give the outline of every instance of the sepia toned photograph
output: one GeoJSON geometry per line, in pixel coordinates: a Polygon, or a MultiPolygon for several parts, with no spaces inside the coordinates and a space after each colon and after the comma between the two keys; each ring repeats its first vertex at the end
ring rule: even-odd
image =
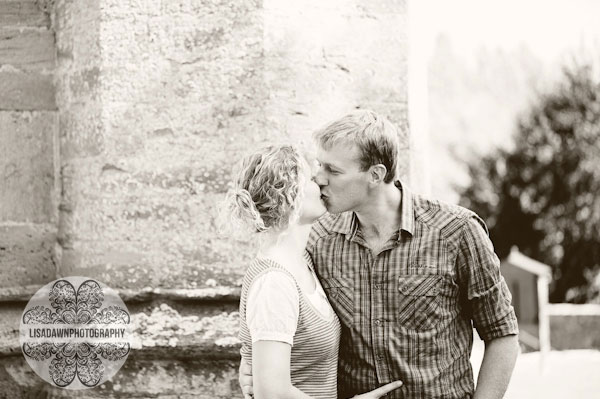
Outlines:
{"type": "Polygon", "coordinates": [[[600,393],[600,26],[600,2],[593,0],[509,0],[502,2],[467,0],[0,0],[0,398],[314,399],[593,399],[600,393]]]}

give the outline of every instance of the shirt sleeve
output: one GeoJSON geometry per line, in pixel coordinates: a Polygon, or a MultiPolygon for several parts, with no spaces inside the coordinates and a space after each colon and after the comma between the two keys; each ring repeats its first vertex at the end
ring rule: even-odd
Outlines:
{"type": "Polygon", "coordinates": [[[276,270],[266,273],[256,278],[249,290],[246,309],[246,322],[252,338],[252,342],[263,340],[278,341],[292,345],[298,322],[299,310],[299,297],[297,288],[293,279],[284,272],[276,270]]]}
{"type": "Polygon", "coordinates": [[[468,219],[463,227],[457,259],[461,282],[461,289],[466,290],[466,296],[470,305],[474,324],[481,338],[485,341],[504,336],[518,334],[518,326],[516,316],[511,302],[512,298],[506,282],[500,273],[500,261],[496,255],[485,224],[479,217],[473,216],[468,219]]]}

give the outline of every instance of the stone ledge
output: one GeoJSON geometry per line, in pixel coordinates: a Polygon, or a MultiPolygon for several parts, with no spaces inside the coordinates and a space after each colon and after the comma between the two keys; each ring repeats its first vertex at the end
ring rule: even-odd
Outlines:
{"type": "Polygon", "coordinates": [[[216,287],[210,287],[190,289],[181,289],[151,288],[147,287],[140,290],[117,290],[121,298],[125,302],[143,302],[155,300],[190,301],[201,301],[238,302],[241,294],[241,287],[214,286],[216,287]]]}
{"type": "Polygon", "coordinates": [[[27,285],[29,286],[6,287],[0,287],[0,302],[28,302],[38,289],[42,287],[42,285],[27,285]]]}
{"type": "MultiPolygon", "coordinates": [[[[237,287],[216,286],[212,287],[189,289],[159,288],[153,288],[147,287],[139,290],[127,289],[118,289],[116,290],[123,301],[127,303],[132,303],[156,301],[176,301],[223,302],[236,302],[240,300],[241,288],[237,287]]],[[[21,287],[0,287],[0,303],[5,302],[28,302],[29,300],[42,285],[29,285],[21,287]]]]}
{"type": "MultiPolygon", "coordinates": [[[[131,314],[131,320],[133,327],[133,335],[131,343],[132,350],[139,359],[198,359],[237,360],[239,355],[240,342],[237,337],[239,315],[237,311],[210,316],[201,317],[195,316],[183,316],[165,303],[153,309],[150,314],[142,313],[131,314]]],[[[4,329],[0,338],[0,358],[5,357],[22,355],[19,340],[19,332],[14,329],[4,329]]]]}
{"type": "MultiPolygon", "coordinates": [[[[169,359],[183,360],[190,359],[223,360],[240,360],[239,344],[227,346],[204,342],[192,342],[190,339],[189,342],[174,347],[167,345],[139,348],[132,348],[130,355],[134,355],[139,359],[151,360],[156,359],[160,359],[164,360],[169,359]]],[[[15,338],[9,342],[3,342],[0,346],[0,359],[13,356],[23,356],[16,334],[15,338]]]]}

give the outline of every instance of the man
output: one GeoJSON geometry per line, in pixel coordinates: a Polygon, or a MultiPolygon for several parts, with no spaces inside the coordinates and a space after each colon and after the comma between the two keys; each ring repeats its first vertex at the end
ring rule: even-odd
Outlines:
{"type": "MultiPolygon", "coordinates": [[[[512,373],[518,352],[518,329],[509,291],[499,272],[499,263],[482,220],[469,210],[445,204],[413,194],[396,176],[399,152],[398,133],[389,121],[371,111],[357,111],[338,119],[314,135],[318,145],[317,158],[321,166],[315,178],[329,212],[314,225],[308,247],[324,289],[342,324],[338,373],[338,398],[348,398],[395,380],[403,380],[403,386],[387,396],[394,398],[502,398],[512,373]],[[472,332],[473,324],[486,345],[476,390],[469,358],[473,340],[472,332]]],[[[242,387],[248,383],[244,374],[249,374],[242,364],[240,370],[242,387]]]]}

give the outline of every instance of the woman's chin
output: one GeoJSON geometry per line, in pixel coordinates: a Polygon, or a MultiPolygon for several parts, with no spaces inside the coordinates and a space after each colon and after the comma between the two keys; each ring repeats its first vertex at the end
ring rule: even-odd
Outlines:
{"type": "Polygon", "coordinates": [[[315,222],[322,216],[327,212],[327,209],[323,207],[323,208],[318,210],[318,212],[316,209],[308,215],[303,215],[300,217],[299,224],[303,225],[308,224],[312,224],[315,222]]]}

